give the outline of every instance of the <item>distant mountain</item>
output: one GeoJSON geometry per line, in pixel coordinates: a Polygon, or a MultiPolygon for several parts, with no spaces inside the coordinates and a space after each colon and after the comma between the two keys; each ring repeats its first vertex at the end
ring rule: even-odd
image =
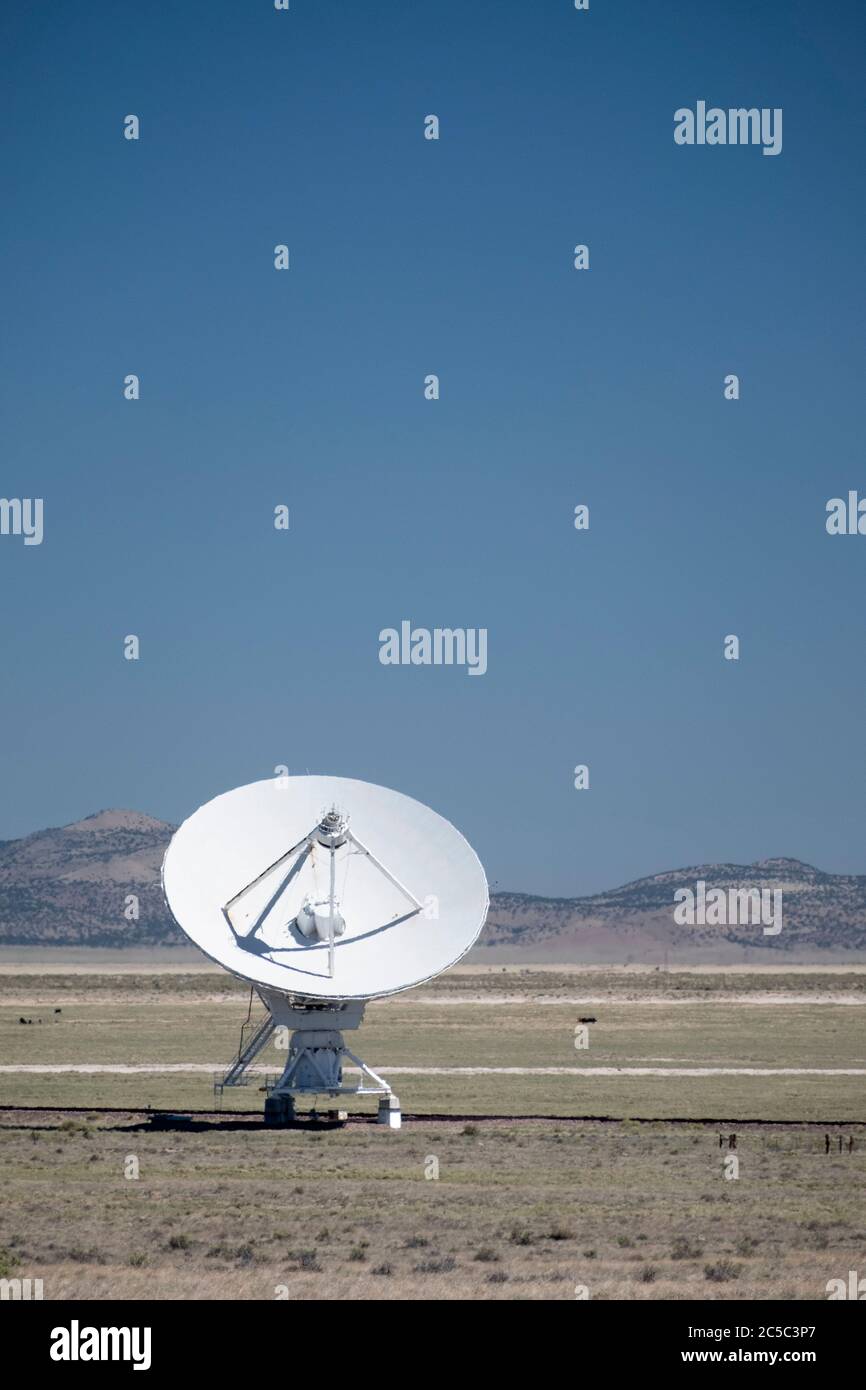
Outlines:
{"type": "MultiPolygon", "coordinates": [[[[591,897],[565,899],[504,892],[492,894],[489,920],[475,959],[491,948],[553,960],[648,959],[666,951],[707,950],[720,946],[792,952],[866,950],[866,875],[831,875],[793,859],[775,858],[749,865],[709,864],[661,873],[591,897]],[[700,879],[710,888],[783,890],[783,930],[776,936],[764,935],[760,926],[677,926],[673,916],[675,890],[695,886],[700,879]]],[[[186,943],[164,904],[159,869],[174,826],[135,811],[109,809],[68,826],[40,831],[22,839],[0,842],[0,944],[134,946],[186,943]],[[138,918],[128,915],[130,894],[138,899],[138,918]]]]}
{"type": "Polygon", "coordinates": [[[791,858],[770,858],[748,865],[728,863],[694,866],[657,874],[591,897],[558,900],[505,892],[493,895],[484,941],[488,946],[541,948],[544,956],[563,959],[661,956],[665,951],[706,950],[723,944],[743,948],[765,948],[789,952],[866,950],[866,875],[833,875],[791,858]],[[761,925],[678,925],[674,920],[675,892],[686,887],[694,891],[701,880],[709,890],[782,890],[782,928],[778,935],[764,935],[761,925]],[[612,954],[609,949],[614,938],[618,949],[612,954]]]}
{"type": "Polygon", "coordinates": [[[0,942],[7,944],[86,945],[109,946],[164,944],[183,940],[165,905],[161,889],[160,866],[174,827],[136,811],[107,810],[67,826],[39,831],[24,838],[0,843],[0,942]],[[129,894],[138,897],[138,921],[126,918],[129,894]]]}

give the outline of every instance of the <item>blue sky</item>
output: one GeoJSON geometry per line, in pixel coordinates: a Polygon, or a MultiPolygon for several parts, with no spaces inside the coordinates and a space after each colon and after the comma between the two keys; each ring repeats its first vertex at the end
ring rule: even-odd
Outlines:
{"type": "Polygon", "coordinates": [[[826,535],[825,502],[866,484],[863,462],[863,14],[858,4],[592,3],[587,14],[563,0],[420,4],[294,0],[287,14],[267,3],[159,3],[20,8],[3,16],[3,455],[0,496],[45,498],[44,544],[0,536],[3,627],[0,837],[9,838],[119,804],[177,821],[219,791],[288,768],[369,778],[425,800],[466,832],[498,887],[571,896],[688,863],[794,854],[831,871],[864,872],[863,589],[866,538],[826,535]],[[675,146],[672,113],[701,99],[719,106],[782,107],[784,150],[675,146]],[[380,665],[378,632],[407,618],[420,627],[487,627],[489,671],[380,665]],[[722,660],[725,634],[741,637],[740,662],[722,660]],[[590,271],[572,269],[574,244],[590,245],[590,271]],[[123,376],[140,375],[142,399],[123,400],[123,376]],[[141,637],[141,661],[123,660],[125,634],[141,637]],[[740,374],[741,400],[723,400],[726,373],[740,374]],[[575,504],[591,506],[590,531],[574,532],[575,504]],[[590,791],[572,789],[575,764],[590,765],[590,791]],[[292,508],[288,534],[271,525],[278,502],[292,508]],[[275,244],[289,244],[291,270],[273,270],[275,244]],[[441,376],[441,400],[424,401],[426,374],[441,376]],[[141,118],[139,142],[122,138],[128,112],[141,118]],[[422,138],[428,113],[442,122],[439,142],[422,138]]]}

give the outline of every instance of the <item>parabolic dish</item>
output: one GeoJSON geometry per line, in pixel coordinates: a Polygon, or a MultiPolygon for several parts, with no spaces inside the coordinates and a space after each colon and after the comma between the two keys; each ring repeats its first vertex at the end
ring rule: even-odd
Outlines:
{"type": "Polygon", "coordinates": [[[180,826],[167,849],[162,871],[164,893],[173,916],[186,935],[211,959],[241,978],[286,994],[315,1000],[366,999],[393,993],[430,979],[463,957],[478,937],[488,912],[488,890],[484,870],[471,846],[452,824],[423,804],[393,790],[352,779],[318,776],[273,778],[237,788],[205,804],[180,826]]]}

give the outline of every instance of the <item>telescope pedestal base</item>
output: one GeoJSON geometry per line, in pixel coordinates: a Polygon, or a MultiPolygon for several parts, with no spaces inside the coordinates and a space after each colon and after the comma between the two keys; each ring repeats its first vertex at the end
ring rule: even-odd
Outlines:
{"type": "Polygon", "coordinates": [[[291,1096],[271,1096],[266,1097],[264,1108],[264,1122],[266,1127],[289,1127],[295,1122],[295,1112],[294,1101],[291,1096]]]}
{"type": "Polygon", "coordinates": [[[347,1048],[341,1030],[358,1028],[363,1016],[363,1003],[345,1004],[334,1008],[288,1005],[287,1001],[272,996],[265,999],[276,1027],[291,1032],[288,1038],[288,1058],[282,1076],[270,1089],[265,1108],[265,1120],[268,1125],[291,1125],[297,1121],[296,1103],[301,1097],[367,1095],[379,1097],[377,1122],[391,1129],[399,1129],[401,1124],[400,1106],[388,1083],[347,1048]],[[344,1063],[348,1063],[361,1074],[356,1078],[344,1076],[344,1063]]]}
{"type": "MultiPolygon", "coordinates": [[[[266,1127],[292,1127],[300,1122],[302,1117],[295,1110],[295,1094],[272,1094],[265,1099],[264,1122],[266,1127]]],[[[399,1130],[403,1121],[398,1097],[392,1093],[381,1098],[379,1102],[376,1123],[392,1130],[399,1130]]],[[[323,1118],[330,1119],[328,1112],[323,1118]]]]}

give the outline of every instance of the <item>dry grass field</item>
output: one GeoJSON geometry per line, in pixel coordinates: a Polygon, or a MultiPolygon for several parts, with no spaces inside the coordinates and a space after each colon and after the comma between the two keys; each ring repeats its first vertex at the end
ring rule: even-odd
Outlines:
{"type": "Polygon", "coordinates": [[[409,1121],[398,1134],[358,1122],[339,1129],[272,1131],[229,1112],[262,1109],[261,1078],[224,1098],[225,1112],[187,1128],[159,1129],[141,1113],[51,1115],[50,1105],[213,1108],[212,1074],[232,1058],[248,1002],[244,989],[217,972],[98,969],[37,973],[26,963],[0,969],[0,1066],[37,1068],[149,1065],[149,1073],[0,1070],[0,1104],[33,1109],[0,1112],[0,1274],[43,1278],[45,1298],[392,1298],[574,1299],[579,1287],[595,1299],[826,1298],[826,1282],[866,1266],[866,1076],[819,1073],[866,1070],[866,971],[677,971],[462,968],[423,990],[372,1006],[356,1042],[364,1059],[388,1073],[407,1113],[558,1117],[542,1121],[409,1121]],[[436,1074],[435,1068],[566,1068],[553,1074],[436,1074]],[[739,1177],[726,1180],[727,1134],[736,1124],[739,1177]],[[574,1026],[592,1016],[587,1050],[574,1050],[574,1026]],[[653,1075],[597,1075],[586,1068],[653,1068],[653,1075]],[[746,1067],[764,1073],[785,1067],[812,1075],[741,1075],[746,1067]],[[736,1074],[677,1076],[698,1066],[736,1074]],[[825,1123],[834,1137],[825,1154],[825,1123]]]}

